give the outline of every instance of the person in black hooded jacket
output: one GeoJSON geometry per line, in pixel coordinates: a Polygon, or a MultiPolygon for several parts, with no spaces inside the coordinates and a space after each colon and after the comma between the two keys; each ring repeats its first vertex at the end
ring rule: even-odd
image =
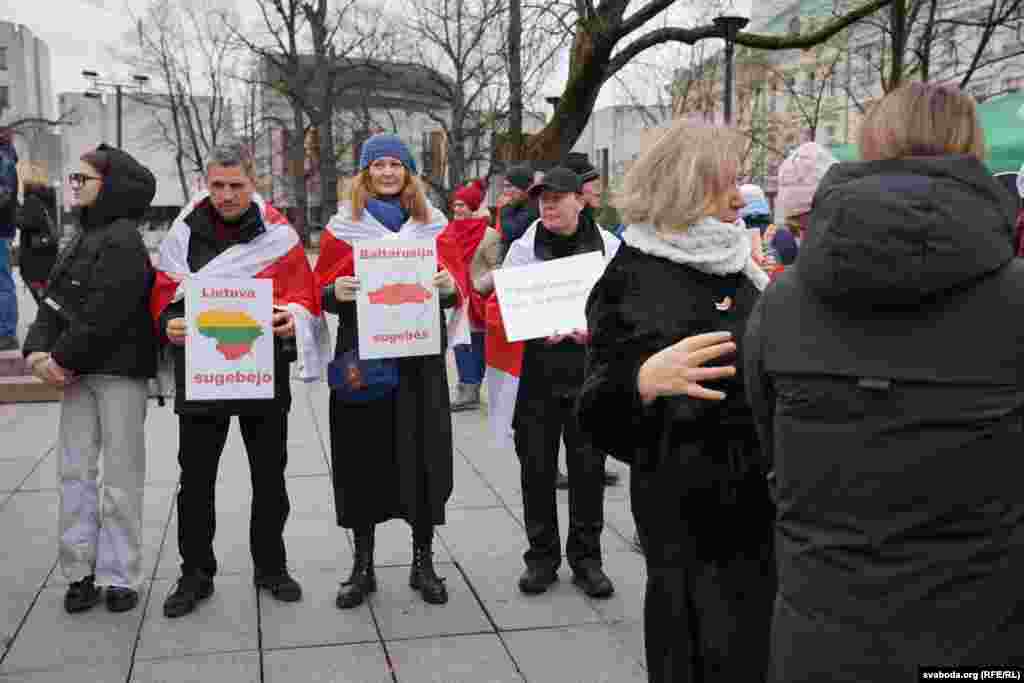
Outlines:
{"type": "Polygon", "coordinates": [[[137,225],[155,195],[156,182],[152,173],[123,151],[103,145],[81,157],[80,171],[69,176],[80,229],[52,270],[37,316],[26,337],[23,352],[36,377],[63,389],[58,447],[60,458],[60,566],[70,584],[65,597],[65,610],[76,613],[96,605],[102,595],[97,585],[107,585],[106,602],[111,611],[128,611],[137,604],[141,573],[141,540],[145,459],[144,425],[148,396],[147,378],[155,376],[157,337],[147,308],[153,272],[137,225]],[[103,455],[102,495],[98,481],[100,451],[103,455]]]}
{"type": "Polygon", "coordinates": [[[778,511],[776,529],[779,587],[773,620],[772,653],[775,681],[894,683],[917,679],[917,666],[1024,666],[1024,504],[1019,480],[1024,408],[1024,264],[1013,256],[1014,201],[982,165],[984,141],[973,99],[950,86],[911,83],[891,93],[873,109],[861,128],[861,162],[834,165],[818,187],[799,260],[766,291],[748,324],[745,351],[749,396],[767,459],[774,467],[778,511]]]}

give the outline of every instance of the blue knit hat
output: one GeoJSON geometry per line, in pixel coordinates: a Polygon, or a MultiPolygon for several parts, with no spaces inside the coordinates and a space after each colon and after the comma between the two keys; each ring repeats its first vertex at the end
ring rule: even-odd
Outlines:
{"type": "Polygon", "coordinates": [[[407,169],[415,176],[418,172],[416,163],[408,148],[397,135],[386,133],[379,133],[370,137],[363,143],[359,163],[359,171],[365,170],[373,161],[385,157],[390,157],[400,160],[407,169]]]}

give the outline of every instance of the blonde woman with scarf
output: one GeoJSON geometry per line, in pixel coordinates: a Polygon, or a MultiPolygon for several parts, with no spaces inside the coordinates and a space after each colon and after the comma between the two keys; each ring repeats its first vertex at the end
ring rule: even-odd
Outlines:
{"type": "Polygon", "coordinates": [[[731,129],[680,122],[670,127],[630,170],[618,205],[629,225],[623,235],[623,245],[592,292],[586,311],[591,335],[586,377],[579,403],[580,422],[599,448],[631,466],[633,513],[648,567],[644,612],[645,650],[650,682],[683,683],[694,681],[762,681],[767,669],[770,614],[776,586],[772,546],[774,508],[770,500],[752,416],[744,394],[743,371],[735,354],[749,315],[769,277],[751,258],[751,236],[736,220],[744,204],[736,183],[742,140],[731,129]],[[721,367],[701,367],[720,358],[736,365],[721,367]]]}

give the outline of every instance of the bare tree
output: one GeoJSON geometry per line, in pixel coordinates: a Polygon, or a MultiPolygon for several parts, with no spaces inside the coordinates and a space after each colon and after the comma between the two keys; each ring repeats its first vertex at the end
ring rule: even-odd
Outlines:
{"type": "MultiPolygon", "coordinates": [[[[647,0],[638,7],[628,0],[577,0],[572,27],[572,47],[570,55],[569,77],[559,101],[556,114],[550,123],[529,141],[525,156],[540,160],[559,160],[573,146],[589,119],[602,86],[645,51],[656,46],[674,42],[692,45],[704,39],[721,37],[721,29],[712,23],[689,28],[666,26],[650,29],[651,23],[674,4],[674,0],[647,0]]],[[[894,0],[865,0],[811,32],[786,36],[764,35],[742,32],[735,39],[738,45],[765,50],[805,49],[827,41],[840,32],[890,4],[894,0]]]]}
{"type": "Polygon", "coordinates": [[[151,144],[173,150],[183,201],[187,201],[190,193],[189,177],[202,176],[204,162],[211,149],[234,133],[231,117],[231,92],[241,55],[222,28],[225,21],[238,22],[237,17],[215,0],[150,0],[138,14],[132,14],[137,26],[130,47],[115,53],[119,60],[144,73],[151,74],[152,89],[149,93],[130,95],[132,99],[152,108],[155,113],[150,123],[151,144]]]}

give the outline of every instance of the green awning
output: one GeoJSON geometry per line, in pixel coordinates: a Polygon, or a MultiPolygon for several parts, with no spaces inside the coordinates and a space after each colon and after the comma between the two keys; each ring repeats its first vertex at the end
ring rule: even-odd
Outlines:
{"type": "Polygon", "coordinates": [[[985,132],[989,151],[987,164],[994,173],[1011,171],[1018,172],[1024,162],[1024,93],[1012,93],[991,99],[979,105],[978,109],[985,132]]]}
{"type": "MultiPolygon", "coordinates": [[[[993,173],[1012,171],[1017,173],[1024,164],[1024,93],[1011,93],[987,101],[979,105],[978,109],[988,148],[988,157],[987,164],[993,173]]],[[[830,151],[839,161],[855,161],[859,159],[859,151],[855,144],[830,145],[830,151]]]]}

